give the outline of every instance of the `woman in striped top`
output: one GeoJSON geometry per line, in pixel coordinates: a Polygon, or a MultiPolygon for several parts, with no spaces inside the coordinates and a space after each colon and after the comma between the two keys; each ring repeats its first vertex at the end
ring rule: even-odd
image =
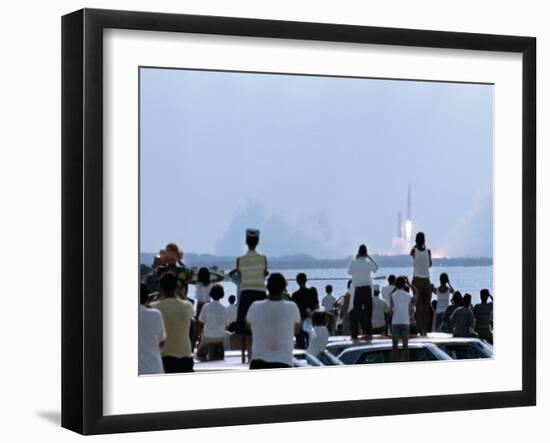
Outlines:
{"type": "Polygon", "coordinates": [[[246,363],[245,352],[246,351],[249,363],[251,359],[251,345],[252,341],[251,332],[246,321],[246,316],[250,307],[255,301],[266,299],[266,291],[265,278],[268,274],[267,267],[267,258],[256,251],[256,248],[259,242],[259,231],[254,229],[247,229],[246,234],[246,242],[248,249],[246,254],[237,258],[236,268],[240,279],[240,295],[237,310],[236,332],[241,335],[241,342],[242,362],[246,363]]]}

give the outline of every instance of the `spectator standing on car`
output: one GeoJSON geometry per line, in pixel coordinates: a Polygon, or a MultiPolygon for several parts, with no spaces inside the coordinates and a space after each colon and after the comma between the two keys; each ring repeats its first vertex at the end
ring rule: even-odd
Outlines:
{"type": "Polygon", "coordinates": [[[401,276],[395,280],[395,287],[391,294],[390,303],[390,311],[392,315],[392,345],[391,362],[397,361],[399,342],[400,339],[403,344],[403,353],[405,361],[409,361],[410,357],[408,345],[410,324],[410,318],[414,311],[413,302],[410,295],[404,288],[409,287],[416,293],[415,287],[409,283],[407,277],[401,276]]]}
{"type": "MultiPolygon", "coordinates": [[[[297,306],[299,310],[302,323],[302,325],[314,311],[319,308],[319,304],[317,292],[314,288],[309,288],[306,286],[307,282],[307,277],[305,273],[299,273],[296,277],[296,281],[299,287],[299,289],[292,294],[291,299],[297,306]]],[[[296,347],[299,349],[306,349],[308,344],[308,333],[302,328],[296,335],[296,347]]]]}
{"type": "Polygon", "coordinates": [[[491,344],[493,344],[493,333],[491,324],[493,319],[493,304],[488,302],[490,294],[488,289],[482,289],[480,292],[481,303],[474,306],[473,310],[475,321],[475,330],[479,337],[481,339],[485,340],[491,344]]]}
{"type": "Polygon", "coordinates": [[[348,269],[348,273],[351,277],[353,283],[354,289],[350,302],[350,318],[351,338],[357,340],[360,326],[366,339],[370,338],[372,334],[372,288],[373,284],[372,279],[372,273],[378,271],[378,265],[368,253],[366,245],[363,244],[359,246],[355,261],[353,260],[348,269]]]}
{"type": "MultiPolygon", "coordinates": [[[[392,274],[388,276],[387,281],[388,284],[381,289],[381,293],[382,299],[384,299],[389,307],[390,303],[390,295],[393,290],[395,286],[395,279],[397,278],[392,274]]],[[[388,336],[391,323],[390,312],[386,316],[386,325],[384,334],[388,336]]]]}
{"type": "Polygon", "coordinates": [[[296,303],[282,299],[287,284],[286,280],[282,274],[275,273],[270,275],[267,281],[268,297],[264,300],[254,302],[250,307],[247,314],[247,322],[252,333],[252,359],[250,363],[250,369],[284,368],[293,366],[293,337],[301,328],[301,315],[296,303]]]}
{"type": "Polygon", "coordinates": [[[426,336],[430,326],[429,321],[430,316],[432,288],[430,281],[430,269],[432,265],[431,250],[426,247],[425,236],[423,232],[418,232],[415,239],[415,245],[411,250],[410,254],[413,259],[413,279],[412,284],[417,288],[418,292],[416,295],[416,312],[415,310],[416,325],[419,335],[426,336]]]}
{"type": "Polygon", "coordinates": [[[386,327],[386,320],[390,310],[389,305],[384,299],[380,297],[380,288],[378,284],[373,286],[374,293],[373,302],[372,325],[372,334],[384,334],[386,327]]]}

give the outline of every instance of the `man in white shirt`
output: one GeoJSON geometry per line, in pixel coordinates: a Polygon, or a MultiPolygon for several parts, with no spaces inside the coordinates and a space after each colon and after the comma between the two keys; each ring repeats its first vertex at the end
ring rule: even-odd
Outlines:
{"type": "Polygon", "coordinates": [[[157,374],[164,373],[160,350],[166,338],[165,330],[162,315],[158,309],[148,308],[147,305],[149,295],[147,286],[142,284],[140,288],[140,299],[138,323],[139,334],[138,349],[139,362],[138,367],[139,375],[148,374],[157,374]]]}
{"type": "Polygon", "coordinates": [[[389,305],[384,299],[380,297],[380,289],[379,285],[373,285],[374,294],[373,301],[372,324],[372,330],[373,334],[385,334],[386,316],[389,312],[389,305]]]}
{"type": "Polygon", "coordinates": [[[407,281],[407,277],[399,276],[395,282],[395,287],[391,295],[390,308],[392,315],[392,345],[391,361],[393,362],[397,360],[399,341],[401,339],[403,343],[404,360],[409,362],[410,358],[408,344],[410,329],[410,318],[414,312],[414,303],[409,293],[405,291],[405,287],[410,287],[415,294],[417,289],[407,281]]]}
{"type": "Polygon", "coordinates": [[[283,293],[286,289],[287,283],[283,275],[278,272],[270,275],[267,281],[268,299],[253,302],[249,309],[246,319],[252,333],[252,358],[250,364],[250,369],[286,368],[293,366],[294,335],[301,331],[301,319],[299,310],[295,302],[283,300],[283,293]]]}
{"type": "Polygon", "coordinates": [[[224,341],[227,322],[227,310],[219,301],[224,295],[224,290],[222,286],[218,284],[214,284],[211,289],[209,294],[212,301],[204,305],[198,318],[200,324],[199,329],[201,340],[196,352],[196,357],[200,360],[220,360],[224,358],[224,341]]]}
{"type": "Polygon", "coordinates": [[[368,254],[366,245],[362,244],[359,248],[356,258],[349,266],[348,273],[351,277],[355,291],[354,291],[350,314],[350,319],[351,339],[358,339],[359,326],[361,326],[366,339],[370,338],[372,334],[372,273],[378,271],[378,266],[374,260],[368,254]]]}

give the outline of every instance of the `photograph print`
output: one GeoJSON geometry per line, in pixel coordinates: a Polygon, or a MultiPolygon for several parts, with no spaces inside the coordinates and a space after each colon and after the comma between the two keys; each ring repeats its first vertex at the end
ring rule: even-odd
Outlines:
{"type": "Polygon", "coordinates": [[[453,364],[453,360],[493,358],[494,329],[493,316],[493,152],[494,84],[273,73],[139,67],[139,204],[140,208],[139,375],[218,371],[238,371],[378,364],[453,364]]]}

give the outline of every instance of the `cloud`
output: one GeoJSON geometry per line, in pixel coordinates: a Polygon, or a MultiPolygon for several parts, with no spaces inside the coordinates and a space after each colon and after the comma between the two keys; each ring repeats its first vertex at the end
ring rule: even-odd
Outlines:
{"type": "Polygon", "coordinates": [[[245,232],[246,228],[255,228],[261,230],[260,248],[263,253],[274,257],[295,254],[308,254],[318,258],[334,257],[331,246],[333,237],[328,216],[321,210],[303,217],[295,224],[291,224],[276,213],[268,214],[262,204],[256,201],[248,201],[235,212],[227,229],[221,238],[215,243],[215,250],[217,255],[238,255],[244,250],[245,232]]]}
{"type": "Polygon", "coordinates": [[[457,220],[456,224],[445,244],[442,250],[438,251],[439,255],[448,256],[474,256],[493,257],[493,197],[491,191],[482,195],[475,203],[472,209],[464,216],[457,220]]]}

